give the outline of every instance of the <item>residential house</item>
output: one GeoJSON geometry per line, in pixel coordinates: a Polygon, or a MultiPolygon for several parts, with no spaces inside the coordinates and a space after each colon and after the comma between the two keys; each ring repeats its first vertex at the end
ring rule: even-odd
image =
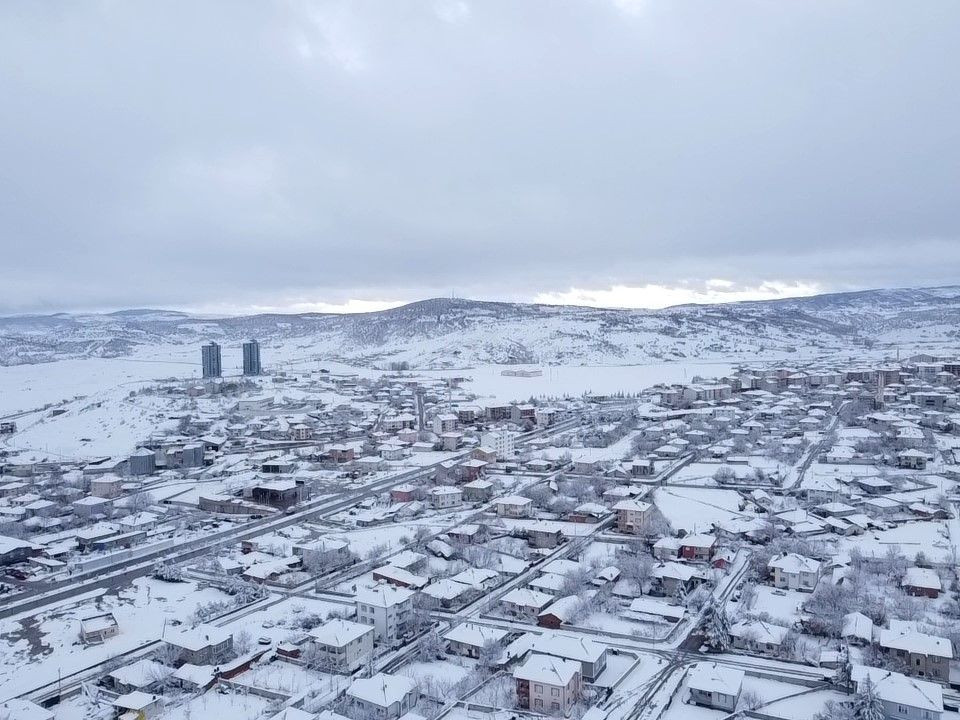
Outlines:
{"type": "Polygon", "coordinates": [[[785,627],[757,620],[742,620],[730,626],[729,633],[733,647],[739,650],[745,650],[749,652],[768,654],[777,654],[789,630],[785,627]]]}
{"type": "Polygon", "coordinates": [[[858,692],[868,678],[883,706],[883,716],[888,720],[940,720],[943,715],[943,691],[941,686],[935,683],[915,679],[896,672],[863,665],[853,665],[851,679],[858,692]]]}
{"type": "Polygon", "coordinates": [[[312,643],[318,652],[323,669],[342,674],[351,674],[373,658],[375,629],[369,625],[340,619],[332,619],[310,631],[312,643]]]}
{"type": "Polygon", "coordinates": [[[603,673],[607,666],[608,647],[591,639],[565,633],[553,632],[545,632],[534,640],[532,647],[534,652],[580,663],[580,669],[583,679],[594,682],[603,673]]]}
{"type": "Polygon", "coordinates": [[[645,530],[652,506],[648,503],[634,499],[625,499],[616,503],[613,507],[617,517],[617,528],[620,532],[632,534],[640,534],[645,530]]]}
{"type": "Polygon", "coordinates": [[[216,665],[221,663],[231,655],[233,650],[233,637],[229,630],[209,624],[201,624],[196,627],[168,633],[164,642],[177,658],[177,664],[190,663],[196,665],[216,665]]]}
{"type": "Polygon", "coordinates": [[[509,633],[502,629],[465,622],[454,627],[443,637],[447,642],[448,651],[454,654],[472,658],[479,658],[484,649],[502,644],[509,633]]]}
{"type": "Polygon", "coordinates": [[[531,654],[523,664],[514,669],[513,676],[516,682],[516,690],[519,707],[546,714],[561,715],[568,716],[581,693],[581,676],[579,663],[539,654],[531,654]]]}
{"type": "Polygon", "coordinates": [[[731,713],[736,710],[740,696],[745,672],[737,668],[722,666],[715,663],[702,662],[697,664],[688,672],[687,683],[692,703],[731,713]]]}
{"type": "Polygon", "coordinates": [[[927,568],[909,567],[902,581],[901,585],[908,594],[914,596],[919,596],[931,598],[937,598],[942,590],[942,584],[939,576],[933,569],[927,568]]]}
{"type": "Polygon", "coordinates": [[[430,490],[430,494],[431,506],[435,509],[445,509],[457,507],[462,504],[463,497],[463,493],[461,489],[457,487],[448,485],[441,485],[435,487],[430,490]]]}
{"type": "Polygon", "coordinates": [[[389,719],[401,717],[416,707],[419,697],[419,690],[415,681],[407,676],[393,675],[381,672],[369,678],[357,678],[346,691],[347,700],[360,716],[364,717],[389,719]]]}
{"type": "Polygon", "coordinates": [[[374,588],[360,588],[356,593],[355,601],[357,622],[374,626],[376,640],[390,642],[402,637],[409,631],[412,618],[414,591],[390,585],[381,585],[374,588]]]}
{"type": "Polygon", "coordinates": [[[940,681],[947,681],[949,677],[949,663],[953,656],[952,644],[949,639],[931,635],[917,631],[913,623],[892,620],[889,629],[880,629],[878,641],[881,651],[886,655],[897,659],[907,670],[910,675],[929,678],[940,681]]]}
{"type": "Polygon", "coordinates": [[[533,590],[521,588],[515,588],[502,597],[500,602],[508,614],[519,616],[531,620],[535,619],[541,612],[555,600],[553,596],[533,590]]]}
{"type": "Polygon", "coordinates": [[[528,498],[520,496],[507,496],[494,500],[497,515],[501,517],[516,518],[523,518],[528,517],[531,513],[533,505],[532,501],[528,498]]]}
{"type": "Polygon", "coordinates": [[[794,553],[784,553],[771,559],[768,563],[768,568],[773,572],[773,584],[777,588],[810,592],[814,590],[818,582],[820,570],[820,561],[794,553]]]}
{"type": "Polygon", "coordinates": [[[116,619],[112,613],[106,613],[88,617],[81,620],[80,639],[86,644],[98,644],[103,642],[107,639],[115,636],[119,634],[119,625],[116,619]]]}

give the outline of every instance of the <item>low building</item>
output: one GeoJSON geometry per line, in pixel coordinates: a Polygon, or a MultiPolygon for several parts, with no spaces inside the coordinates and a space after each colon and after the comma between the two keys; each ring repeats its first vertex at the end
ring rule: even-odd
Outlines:
{"type": "Polygon", "coordinates": [[[942,584],[939,576],[934,570],[927,568],[912,567],[907,569],[906,573],[901,583],[901,585],[908,594],[913,596],[933,598],[937,598],[942,590],[942,584]]]}
{"type": "Polygon", "coordinates": [[[863,665],[853,665],[851,679],[858,692],[868,678],[883,706],[884,717],[889,720],[940,720],[943,715],[943,688],[935,683],[915,679],[896,672],[863,665]]]}
{"type": "Polygon", "coordinates": [[[310,498],[310,489],[303,480],[291,479],[276,479],[255,484],[244,491],[244,496],[257,504],[280,509],[286,509],[294,506],[310,498]]]}
{"type": "Polygon", "coordinates": [[[350,704],[360,716],[389,719],[400,717],[416,707],[419,697],[419,690],[414,680],[405,676],[378,673],[372,677],[355,679],[345,694],[350,704]]]}
{"type": "Polygon", "coordinates": [[[143,659],[124,665],[110,672],[105,679],[105,683],[118,694],[130,693],[138,690],[146,692],[160,688],[166,679],[174,672],[172,668],[150,659],[143,659]]]}
{"type": "Polygon", "coordinates": [[[464,500],[468,502],[484,502],[490,499],[495,485],[490,481],[482,479],[478,479],[464,484],[462,488],[464,500]]]}
{"type": "Polygon", "coordinates": [[[9,565],[25,561],[32,557],[40,555],[43,549],[40,545],[24,540],[7,536],[0,535],[0,566],[9,565]]]}
{"type": "Polygon", "coordinates": [[[702,662],[695,665],[688,674],[687,681],[692,703],[732,713],[736,710],[742,688],[744,672],[736,668],[721,666],[715,663],[708,663],[702,662]]]}
{"type": "Polygon", "coordinates": [[[457,507],[462,504],[463,497],[463,493],[461,489],[457,487],[448,485],[441,485],[431,489],[429,494],[431,505],[434,509],[445,509],[457,507]]]}
{"type": "Polygon", "coordinates": [[[80,639],[86,644],[98,644],[103,642],[107,639],[115,636],[119,634],[119,626],[117,621],[112,613],[105,613],[85,618],[81,620],[80,639]]]}
{"type": "Polygon", "coordinates": [[[216,665],[221,663],[233,653],[233,636],[227,629],[208,624],[203,624],[193,628],[171,633],[165,638],[165,642],[176,657],[178,665],[186,663],[197,665],[216,665]]]}
{"type": "Polygon", "coordinates": [[[161,715],[163,708],[163,696],[137,691],[118,696],[111,704],[115,709],[118,718],[130,717],[139,720],[150,720],[161,715]]]}
{"type": "Polygon", "coordinates": [[[355,559],[346,541],[334,538],[320,538],[311,542],[293,547],[293,553],[301,557],[303,567],[312,571],[330,571],[350,564],[355,559]]]}
{"type": "Polygon", "coordinates": [[[531,620],[535,618],[556,599],[552,596],[538,591],[520,588],[515,588],[502,597],[500,601],[507,613],[531,620]]]}
{"type": "Polygon", "coordinates": [[[528,517],[531,513],[533,505],[532,501],[528,498],[520,496],[507,496],[494,501],[497,515],[501,517],[516,518],[523,518],[528,517]]]}
{"type": "Polygon", "coordinates": [[[768,568],[773,572],[773,585],[778,588],[811,592],[815,589],[819,578],[820,564],[817,560],[794,553],[785,553],[771,559],[768,563],[768,568]]]}
{"type": "Polygon", "coordinates": [[[506,630],[466,622],[458,625],[449,631],[444,637],[447,642],[447,650],[452,653],[472,658],[479,658],[486,648],[499,646],[509,634],[506,630]]]}
{"type": "Polygon", "coordinates": [[[542,548],[551,549],[556,547],[562,542],[564,538],[561,526],[555,523],[543,522],[539,522],[526,528],[525,532],[528,541],[531,546],[535,548],[542,548]]]}
{"type": "Polygon", "coordinates": [[[742,620],[730,626],[729,633],[733,647],[740,650],[770,655],[779,653],[783,641],[789,630],[785,627],[757,620],[742,620]]]}

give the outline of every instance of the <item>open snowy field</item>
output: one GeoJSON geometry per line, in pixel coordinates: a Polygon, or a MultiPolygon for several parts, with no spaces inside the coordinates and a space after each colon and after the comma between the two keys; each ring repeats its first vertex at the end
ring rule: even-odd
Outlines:
{"type": "Polygon", "coordinates": [[[675,530],[683,529],[690,533],[710,531],[714,523],[726,521],[736,518],[749,518],[753,516],[739,510],[742,499],[738,492],[732,490],[672,487],[656,489],[654,496],[656,505],[675,530]]]}

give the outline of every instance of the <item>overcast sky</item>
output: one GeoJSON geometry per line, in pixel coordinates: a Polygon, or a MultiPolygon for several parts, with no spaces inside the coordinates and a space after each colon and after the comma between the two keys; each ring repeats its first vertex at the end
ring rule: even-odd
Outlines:
{"type": "Polygon", "coordinates": [[[958,0],[796,0],[423,0],[288,2],[10,1],[0,6],[0,313],[157,306],[235,313],[259,309],[367,309],[436,295],[625,306],[792,295],[842,289],[960,283],[960,7],[958,0]]]}

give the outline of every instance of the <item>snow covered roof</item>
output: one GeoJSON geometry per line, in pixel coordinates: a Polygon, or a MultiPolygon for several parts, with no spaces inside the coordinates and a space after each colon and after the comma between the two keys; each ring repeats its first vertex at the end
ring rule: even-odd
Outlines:
{"type": "Polygon", "coordinates": [[[613,509],[618,511],[647,512],[652,506],[648,503],[633,499],[625,499],[616,503],[613,507],[613,509]]]}
{"type": "Polygon", "coordinates": [[[370,678],[361,678],[354,680],[347,692],[348,696],[382,707],[387,708],[402,701],[405,696],[416,688],[416,681],[404,676],[379,673],[370,678]]]}
{"type": "Polygon", "coordinates": [[[357,601],[365,604],[383,608],[391,607],[404,602],[413,597],[414,592],[408,589],[398,587],[391,585],[382,585],[372,588],[362,587],[357,590],[355,596],[357,601]]]}
{"type": "Polygon", "coordinates": [[[423,589],[422,593],[440,600],[451,600],[456,599],[470,590],[471,586],[458,582],[448,578],[444,578],[432,583],[423,589]]]}
{"type": "Polygon", "coordinates": [[[607,652],[607,647],[588,638],[584,638],[566,633],[554,633],[547,632],[537,637],[533,644],[533,648],[535,652],[575,661],[592,663],[600,659],[607,652]]]}
{"type": "Polygon", "coordinates": [[[201,624],[194,628],[182,630],[172,634],[165,639],[169,644],[191,651],[197,651],[209,647],[218,645],[230,639],[232,635],[229,630],[209,624],[201,624]]]}
{"type": "Polygon", "coordinates": [[[715,663],[708,663],[702,662],[695,665],[688,674],[688,688],[697,690],[707,693],[718,693],[735,696],[739,695],[745,673],[741,670],[736,668],[720,666],[715,663]]]}
{"type": "Polygon", "coordinates": [[[927,568],[911,567],[907,570],[901,586],[908,587],[913,587],[929,589],[933,589],[938,591],[942,589],[941,581],[939,576],[934,570],[927,568]]]}
{"type": "Polygon", "coordinates": [[[915,630],[902,629],[880,629],[879,644],[883,647],[936,657],[952,658],[952,646],[950,640],[940,637],[926,634],[915,630]]]}
{"type": "Polygon", "coordinates": [[[539,683],[565,687],[580,671],[581,665],[576,662],[539,654],[534,654],[527,658],[524,664],[516,668],[513,674],[514,678],[539,683]]]}
{"type": "Polygon", "coordinates": [[[322,644],[334,647],[343,647],[373,631],[373,626],[340,619],[332,619],[310,631],[310,635],[322,644]]]}
{"type": "Polygon", "coordinates": [[[552,602],[554,598],[550,595],[533,590],[521,588],[515,588],[505,595],[501,601],[505,603],[525,607],[540,609],[544,608],[552,602]]]}
{"type": "Polygon", "coordinates": [[[870,618],[859,612],[853,612],[844,616],[841,637],[855,637],[870,642],[872,641],[873,631],[873,622],[870,618]]]}
{"type": "Polygon", "coordinates": [[[476,647],[482,647],[490,643],[496,643],[501,641],[508,635],[507,631],[497,628],[485,626],[467,622],[454,627],[444,636],[446,640],[476,647]]]}
{"type": "Polygon", "coordinates": [[[11,698],[0,704],[0,717],[8,717],[12,720],[54,720],[54,714],[50,711],[30,701],[21,699],[11,698]]]}
{"type": "Polygon", "coordinates": [[[524,507],[532,503],[532,501],[528,498],[520,496],[506,496],[496,500],[496,504],[501,505],[508,505],[524,507]]]}
{"type": "Polygon", "coordinates": [[[744,620],[736,623],[731,626],[729,632],[731,636],[751,639],[761,643],[766,643],[775,645],[779,645],[788,632],[788,628],[757,620],[744,620]]]}
{"type": "Polygon", "coordinates": [[[943,699],[942,688],[937,684],[913,678],[891,671],[863,665],[853,665],[851,676],[854,683],[858,685],[869,678],[881,700],[886,702],[909,706],[938,713],[943,712],[943,699]]]}
{"type": "Polygon", "coordinates": [[[768,568],[773,569],[779,569],[783,572],[792,574],[801,573],[813,573],[818,571],[820,566],[819,561],[794,553],[787,553],[780,556],[772,558],[768,563],[768,568]]]}

